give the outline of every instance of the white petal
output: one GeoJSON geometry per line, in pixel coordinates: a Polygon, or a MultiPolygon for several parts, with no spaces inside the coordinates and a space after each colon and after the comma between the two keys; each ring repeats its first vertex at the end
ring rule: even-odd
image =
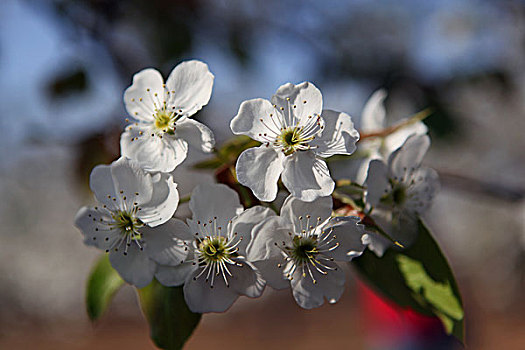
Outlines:
{"type": "Polygon", "coordinates": [[[391,176],[402,178],[406,172],[413,168],[418,168],[421,164],[422,160],[430,145],[430,138],[426,135],[411,135],[401,147],[392,153],[389,159],[389,164],[391,176]]]}
{"type": "Polygon", "coordinates": [[[408,248],[413,243],[417,236],[418,232],[418,217],[407,208],[395,208],[394,210],[379,208],[375,208],[371,215],[371,216],[375,223],[395,241],[408,248]]]}
{"type": "Polygon", "coordinates": [[[409,188],[407,192],[408,200],[406,204],[406,207],[413,212],[418,214],[422,214],[427,211],[431,204],[433,199],[440,187],[438,174],[434,169],[428,168],[418,168],[412,176],[414,183],[409,188]]]}
{"type": "Polygon", "coordinates": [[[288,222],[292,223],[295,229],[294,233],[300,233],[302,229],[306,229],[306,227],[311,225],[315,227],[318,222],[318,218],[321,218],[320,222],[323,222],[331,216],[333,203],[332,202],[332,197],[329,196],[325,197],[321,197],[311,202],[306,202],[294,197],[290,194],[286,199],[281,208],[280,216],[288,222]],[[298,218],[302,216],[302,220],[298,218]],[[306,217],[310,215],[310,218],[306,217]]]}
{"type": "Polygon", "coordinates": [[[366,199],[367,203],[373,206],[377,206],[382,196],[386,194],[386,191],[390,189],[390,186],[388,180],[388,170],[386,165],[380,160],[372,160],[369,164],[367,178],[365,182],[367,188],[366,199]]]}
{"type": "Polygon", "coordinates": [[[239,296],[237,291],[232,288],[228,288],[221,276],[215,276],[214,284],[212,289],[210,281],[206,281],[205,276],[201,276],[197,279],[193,279],[199,274],[200,268],[192,273],[184,285],[184,294],[185,300],[190,310],[197,313],[214,312],[224,312],[230,307],[239,296]]]}
{"type": "Polygon", "coordinates": [[[228,224],[228,232],[237,233],[237,239],[242,239],[241,243],[238,246],[240,255],[245,255],[247,245],[250,243],[252,236],[252,231],[255,225],[259,224],[265,219],[272,216],[276,215],[271,209],[261,206],[255,206],[250,208],[239,214],[239,215],[232,219],[232,222],[228,224]]]}
{"type": "Polygon", "coordinates": [[[223,184],[203,184],[196,187],[192,193],[190,203],[190,208],[193,214],[192,219],[187,222],[195,224],[198,220],[204,223],[217,217],[216,224],[223,228],[224,233],[227,227],[228,221],[243,211],[243,208],[236,192],[223,184]]]}
{"type": "Polygon", "coordinates": [[[117,192],[111,173],[111,165],[98,165],[94,167],[90,175],[90,187],[99,203],[107,205],[110,209],[118,209],[120,202],[116,201],[117,196],[117,192]],[[112,199],[115,198],[115,201],[112,199]]]}
{"type": "Polygon", "coordinates": [[[264,146],[250,148],[241,153],[236,164],[236,172],[239,183],[250,188],[255,196],[260,200],[269,202],[275,200],[278,190],[277,182],[283,170],[283,166],[280,154],[272,148],[264,146]]]}
{"type": "Polygon", "coordinates": [[[397,211],[393,213],[391,223],[391,227],[389,231],[387,231],[393,239],[397,241],[406,247],[410,247],[413,243],[417,237],[418,233],[418,217],[414,213],[409,210],[405,210],[397,211]]]}
{"type": "Polygon", "coordinates": [[[185,160],[187,153],[187,142],[168,134],[164,134],[161,139],[158,135],[152,136],[146,128],[142,129],[133,125],[127,128],[121,136],[121,152],[123,156],[134,160],[140,164],[145,170],[155,172],[155,171],[168,172],[173,171],[175,167],[185,160]],[[139,135],[142,130],[143,134],[139,135]]]}
{"type": "Polygon", "coordinates": [[[288,222],[283,218],[278,216],[271,216],[253,228],[251,241],[247,248],[247,253],[246,257],[248,261],[253,262],[262,260],[266,260],[272,257],[282,256],[281,251],[275,244],[276,242],[281,243],[284,241],[291,244],[292,239],[288,233],[294,231],[292,224],[288,222]]]}
{"type": "Polygon", "coordinates": [[[210,98],[213,86],[214,76],[209,70],[207,65],[200,61],[192,60],[183,62],[178,65],[173,69],[168,78],[166,84],[167,88],[170,92],[169,106],[174,106],[177,110],[182,109],[183,115],[190,116],[194,114],[207,104],[210,98]]]}
{"type": "Polygon", "coordinates": [[[140,206],[151,201],[154,190],[153,180],[150,174],[142,169],[139,164],[123,157],[122,157],[111,164],[111,172],[116,191],[117,191],[117,203],[120,198],[122,204],[121,208],[131,208],[135,202],[139,206],[140,206]]]}
{"type": "Polygon", "coordinates": [[[158,98],[154,97],[156,92],[158,96],[164,96],[163,81],[162,75],[156,70],[152,68],[148,68],[136,73],[133,77],[133,82],[131,86],[127,88],[124,94],[124,102],[129,115],[136,119],[146,121],[153,122],[154,118],[153,115],[156,108],[160,108],[158,98]]]}
{"type": "Polygon", "coordinates": [[[215,141],[213,133],[207,126],[201,123],[191,119],[186,118],[185,120],[181,122],[176,124],[176,128],[175,133],[176,137],[184,140],[191,146],[195,148],[204,152],[211,152],[215,145],[215,141]]]}
{"type": "Polygon", "coordinates": [[[117,251],[112,250],[109,254],[109,259],[112,266],[121,276],[125,281],[139,288],[147,286],[152,280],[155,272],[156,266],[155,262],[151,260],[146,252],[142,251],[134,244],[133,244],[127,248],[127,254],[124,254],[124,249],[120,249],[117,251]]]}
{"type": "Polygon", "coordinates": [[[171,266],[159,265],[155,274],[156,279],[164,286],[179,286],[184,284],[185,282],[197,267],[191,262],[186,262],[177,266],[171,266]]]}
{"type": "Polygon", "coordinates": [[[348,261],[362,254],[366,246],[363,242],[364,226],[357,223],[361,220],[357,217],[336,217],[331,219],[323,229],[323,231],[331,230],[331,235],[335,236],[334,243],[327,246],[329,247],[334,246],[335,243],[339,244],[336,248],[324,254],[333,258],[337,261],[348,261]]]}
{"type": "MultiPolygon", "coordinates": [[[[410,136],[414,134],[421,135],[427,134],[428,129],[424,123],[420,121],[410,124],[399,129],[395,132],[385,137],[382,147],[382,151],[383,155],[387,156],[403,145],[403,144],[410,136]]],[[[404,121],[400,121],[401,124],[404,121]]]]}
{"type": "Polygon", "coordinates": [[[280,112],[276,110],[268,100],[258,98],[245,101],[241,103],[238,113],[230,122],[230,127],[233,133],[237,135],[246,135],[257,141],[266,142],[268,138],[274,137],[280,134],[281,120],[281,116],[280,112]]]}
{"type": "Polygon", "coordinates": [[[315,285],[307,272],[306,278],[302,276],[302,271],[297,270],[294,274],[291,284],[293,295],[298,305],[306,309],[311,309],[321,306],[324,302],[325,297],[330,303],[334,303],[338,301],[344,290],[345,274],[338,265],[332,262],[326,262],[325,264],[337,270],[331,270],[325,275],[319,273],[316,269],[312,269],[312,274],[316,282],[315,285]]]}
{"type": "Polygon", "coordinates": [[[121,157],[108,166],[104,165],[99,165],[94,168],[90,177],[90,185],[98,201],[114,209],[122,209],[131,208],[131,204],[136,201],[139,205],[149,201],[153,192],[151,176],[147,173],[136,163],[125,158],[121,157]]]}
{"type": "Polygon", "coordinates": [[[151,200],[140,207],[141,210],[136,215],[145,223],[152,227],[162,224],[169,220],[172,217],[176,210],[179,202],[179,195],[177,190],[177,186],[173,181],[171,175],[163,173],[158,173],[153,180],[153,191],[151,200]]]}
{"type": "Polygon", "coordinates": [[[335,187],[335,184],[330,175],[327,165],[323,160],[316,158],[313,152],[309,151],[301,151],[285,158],[284,166],[284,170],[282,174],[282,182],[292,195],[304,201],[312,201],[317,198],[331,195],[335,187]]]}
{"type": "Polygon", "coordinates": [[[164,224],[153,228],[145,227],[141,229],[145,243],[145,250],[151,259],[162,265],[167,265],[174,266],[182,264],[188,254],[188,247],[183,240],[187,240],[192,238],[187,225],[181,221],[176,219],[172,219],[164,224]]]}
{"type": "Polygon", "coordinates": [[[116,231],[110,231],[107,222],[113,221],[110,214],[107,210],[100,208],[96,211],[94,208],[82,207],[78,212],[75,218],[75,226],[81,231],[84,236],[84,243],[90,246],[94,246],[100,249],[105,250],[110,249],[120,237],[116,233],[116,231]],[[100,221],[101,218],[104,221],[100,221]]]}
{"type": "Polygon", "coordinates": [[[370,156],[370,157],[362,159],[356,159],[354,162],[357,164],[359,164],[358,167],[355,177],[350,176],[346,178],[355,179],[354,181],[358,184],[362,184],[363,185],[365,184],[368,173],[370,162],[375,159],[381,159],[378,155],[374,154],[370,156]]]}
{"type": "Polygon", "coordinates": [[[317,146],[315,153],[321,157],[326,158],[336,154],[349,155],[355,151],[356,147],[356,143],[359,139],[359,133],[354,127],[351,117],[346,113],[329,110],[322,110],[322,116],[324,120],[324,128],[321,136],[316,137],[312,142],[312,146],[317,146]]]}
{"type": "Polygon", "coordinates": [[[393,246],[392,242],[386,238],[377,233],[373,232],[374,233],[368,232],[363,238],[363,243],[373,252],[380,258],[384,255],[384,253],[389,247],[393,246]]]}
{"type": "Polygon", "coordinates": [[[303,124],[308,121],[308,117],[314,117],[320,115],[322,110],[322,97],[321,93],[314,84],[308,82],[304,82],[297,85],[289,83],[282,85],[276,92],[272,99],[273,104],[277,105],[277,108],[282,109],[283,114],[289,125],[295,125],[297,120],[303,124]]]}
{"type": "MultiPolygon", "coordinates": [[[[368,158],[368,150],[362,150],[366,152],[355,157],[348,159],[335,160],[328,162],[330,173],[333,179],[350,179],[357,184],[363,185],[366,179],[368,170],[368,165],[371,159],[377,159],[377,157],[368,158]]],[[[358,148],[358,154],[361,150],[358,148]]],[[[362,145],[359,143],[359,147],[362,145]]]]}
{"type": "Polygon", "coordinates": [[[361,130],[364,132],[376,132],[382,130],[386,125],[385,117],[386,115],[384,101],[387,96],[386,90],[381,89],[374,92],[368,100],[365,105],[362,113],[361,124],[361,130]]]}
{"type": "Polygon", "coordinates": [[[272,288],[281,289],[289,287],[289,282],[285,277],[283,271],[284,267],[279,268],[278,265],[281,264],[284,266],[286,262],[281,251],[275,244],[282,244],[283,241],[289,245],[292,245],[292,238],[288,233],[293,231],[292,224],[281,217],[273,216],[266,219],[260,224],[255,226],[252,232],[253,237],[247,248],[247,260],[259,269],[262,276],[272,288]]]}
{"type": "Polygon", "coordinates": [[[228,265],[228,268],[232,275],[227,277],[230,288],[234,289],[238,294],[253,298],[260,297],[266,284],[265,280],[261,276],[250,263],[240,259],[235,260],[239,265],[228,265]]]}
{"type": "Polygon", "coordinates": [[[252,263],[258,270],[262,277],[266,282],[266,284],[274,289],[279,290],[290,288],[290,281],[288,280],[283,272],[286,262],[282,256],[276,256],[264,260],[260,260],[252,263]]]}

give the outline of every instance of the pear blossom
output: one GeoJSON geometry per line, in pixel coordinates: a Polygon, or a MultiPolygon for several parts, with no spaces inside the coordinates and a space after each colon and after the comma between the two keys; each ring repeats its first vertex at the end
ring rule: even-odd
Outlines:
{"type": "Polygon", "coordinates": [[[75,224],[84,236],[84,244],[108,251],[111,265],[115,268],[125,281],[140,288],[149,284],[155,273],[157,263],[178,265],[187,257],[188,250],[183,241],[174,236],[173,232],[183,231],[185,225],[181,220],[171,219],[177,207],[179,198],[176,186],[169,174],[158,173],[153,175],[145,171],[135,162],[123,157],[109,165],[100,165],[94,168],[90,177],[90,186],[98,203],[95,207],[82,207],[75,217],[75,224]]]}
{"type": "Polygon", "coordinates": [[[297,85],[289,83],[282,85],[270,101],[260,98],[244,101],[240,106],[238,113],[232,120],[230,126],[233,133],[247,135],[263,145],[245,150],[237,160],[236,169],[238,181],[251,189],[255,196],[261,201],[274,201],[278,191],[277,183],[280,176],[284,185],[293,196],[305,201],[312,201],[319,197],[328,196],[333,192],[335,185],[324,159],[336,154],[352,154],[359,136],[348,114],[323,109],[321,92],[310,82],[304,82],[297,85]]]}
{"type": "Polygon", "coordinates": [[[214,77],[205,63],[195,60],[182,62],[173,69],[165,84],[161,74],[156,70],[151,68],[145,69],[134,75],[132,85],[125,90],[124,101],[128,113],[134,119],[133,123],[127,126],[120,140],[122,155],[138,162],[145,170],[152,171],[170,172],[186,159],[189,145],[205,152],[211,152],[215,144],[213,132],[203,124],[189,118],[207,104],[210,99],[214,77]]]}
{"type": "Polygon", "coordinates": [[[364,231],[364,226],[359,224],[360,219],[356,217],[331,217],[332,209],[332,197],[323,197],[311,202],[304,202],[290,195],[285,201],[281,209],[280,216],[273,216],[268,218],[262,223],[255,227],[252,233],[253,238],[247,249],[248,253],[247,258],[258,268],[268,285],[276,289],[283,289],[291,286],[293,296],[300,307],[308,309],[323,305],[325,297],[330,303],[336,303],[344,291],[345,275],[338,262],[347,262],[361,254],[365,248],[366,235],[364,231]]]}
{"type": "MultiPolygon", "coordinates": [[[[414,134],[421,135],[428,133],[428,129],[422,121],[414,121],[403,126],[395,131],[384,137],[377,137],[362,139],[359,143],[357,152],[364,157],[350,160],[343,165],[338,164],[334,164],[332,169],[337,176],[335,178],[344,177],[348,178],[348,174],[352,174],[351,179],[358,184],[363,184],[366,178],[369,164],[373,159],[387,160],[391,153],[400,147],[406,140],[410,136],[414,134]]],[[[386,112],[384,104],[387,94],[384,89],[379,89],[373,93],[365,104],[361,115],[360,124],[360,130],[362,134],[380,132],[388,127],[386,119],[386,112]]],[[[401,124],[407,120],[401,120],[401,124]]]]}
{"type": "Polygon", "coordinates": [[[186,241],[190,249],[187,259],[181,266],[159,266],[156,276],[160,283],[169,286],[183,285],[185,300],[191,311],[200,313],[209,312],[224,312],[232,305],[239,296],[243,295],[254,298],[261,296],[266,283],[246,256],[246,248],[251,240],[253,227],[268,217],[276,215],[268,208],[257,206],[244,210],[235,191],[222,184],[204,184],[196,187],[192,193],[190,203],[190,209],[193,215],[187,222],[193,236],[189,241],[185,234],[178,236],[186,241]]]}
{"type": "MultiPolygon", "coordinates": [[[[426,135],[420,135],[414,134],[407,139],[404,144],[390,155],[387,164],[380,160],[372,160],[368,169],[368,175],[366,181],[366,204],[372,210],[371,217],[394,239],[406,246],[411,245],[417,234],[417,223],[418,217],[427,211],[439,187],[438,175],[435,170],[421,166],[422,160],[430,145],[430,138],[426,135]]],[[[378,255],[382,255],[384,251],[392,243],[384,238],[376,235],[370,235],[371,241],[370,246],[378,255]]]]}

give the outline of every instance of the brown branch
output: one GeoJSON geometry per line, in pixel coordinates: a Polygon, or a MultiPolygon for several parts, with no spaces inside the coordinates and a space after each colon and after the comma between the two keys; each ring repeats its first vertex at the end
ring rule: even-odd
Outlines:
{"type": "Polygon", "coordinates": [[[521,188],[508,186],[498,183],[471,178],[464,175],[441,170],[438,172],[442,186],[467,192],[483,195],[510,202],[519,202],[525,200],[525,188],[521,188]]]}
{"type": "Polygon", "coordinates": [[[379,137],[383,138],[393,133],[402,128],[415,123],[423,120],[432,114],[433,111],[429,108],[424,110],[407,119],[402,121],[397,124],[381,130],[374,132],[364,133],[360,133],[360,141],[364,139],[370,138],[379,137]]]}

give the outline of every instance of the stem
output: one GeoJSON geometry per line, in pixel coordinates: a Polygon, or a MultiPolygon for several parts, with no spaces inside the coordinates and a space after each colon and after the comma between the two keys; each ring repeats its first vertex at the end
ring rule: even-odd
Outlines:
{"type": "Polygon", "coordinates": [[[370,138],[378,137],[382,138],[386,137],[400,129],[407,126],[423,120],[429,116],[433,113],[432,109],[428,108],[420,112],[405,120],[404,120],[397,124],[376,132],[364,133],[360,133],[360,139],[358,142],[365,139],[370,138]]]}
{"type": "Polygon", "coordinates": [[[179,199],[179,204],[189,202],[191,198],[191,195],[186,195],[188,196],[185,196],[179,199]]]}

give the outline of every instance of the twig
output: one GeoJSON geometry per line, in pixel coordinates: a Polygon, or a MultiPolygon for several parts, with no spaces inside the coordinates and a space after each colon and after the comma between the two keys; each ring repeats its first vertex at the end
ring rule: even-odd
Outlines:
{"type": "Polygon", "coordinates": [[[471,178],[467,176],[442,170],[439,170],[438,172],[442,186],[460,190],[467,192],[475,193],[511,202],[519,202],[525,199],[525,188],[512,187],[492,182],[471,178]]]}
{"type": "Polygon", "coordinates": [[[395,125],[391,126],[379,131],[367,133],[360,133],[360,141],[364,139],[376,137],[385,137],[395,132],[400,129],[409,125],[423,120],[432,114],[433,111],[429,108],[424,110],[407,119],[402,121],[395,125]]]}

